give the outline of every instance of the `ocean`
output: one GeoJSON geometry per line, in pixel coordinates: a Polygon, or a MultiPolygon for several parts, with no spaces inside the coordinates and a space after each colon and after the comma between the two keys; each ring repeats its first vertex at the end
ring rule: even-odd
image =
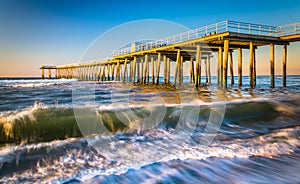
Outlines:
{"type": "Polygon", "coordinates": [[[287,88],[282,87],[282,78],[278,76],[275,80],[276,88],[269,88],[270,80],[268,76],[258,76],[256,89],[249,89],[249,77],[243,77],[243,87],[239,89],[236,84],[224,90],[217,86],[216,77],[212,77],[212,84],[208,86],[203,85],[198,91],[189,82],[189,77],[184,77],[184,84],[179,88],[169,85],[133,85],[129,83],[116,82],[78,81],[74,79],[67,79],[7,78],[0,78],[0,183],[232,183],[300,183],[300,76],[287,76],[287,88]]]}

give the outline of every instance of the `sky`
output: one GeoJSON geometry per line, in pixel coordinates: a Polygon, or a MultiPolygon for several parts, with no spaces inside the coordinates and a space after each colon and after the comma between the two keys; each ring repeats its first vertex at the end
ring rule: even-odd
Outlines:
{"type": "MultiPolygon", "coordinates": [[[[190,0],[178,1],[170,0],[158,1],[154,0],[148,1],[141,0],[137,1],[103,1],[89,0],[85,1],[81,0],[0,0],[0,77],[19,77],[40,76],[39,66],[44,65],[57,65],[68,64],[78,62],[85,51],[95,39],[107,31],[117,26],[131,21],[149,19],[156,19],[170,21],[192,29],[225,20],[231,20],[271,25],[282,25],[291,23],[300,22],[300,1],[296,0],[274,1],[275,0],[245,1],[238,0],[234,1],[210,1],[190,0]]],[[[292,43],[288,48],[288,63],[287,74],[300,74],[300,43],[292,43]]],[[[257,60],[257,71],[259,75],[269,74],[269,67],[268,63],[269,55],[269,47],[263,47],[258,49],[257,60]]],[[[276,74],[281,74],[281,47],[277,45],[275,49],[276,57],[276,74]]],[[[243,56],[247,61],[247,51],[244,51],[243,56]]],[[[124,38],[128,37],[126,32],[124,32],[124,38]]],[[[248,69],[244,68],[246,74],[248,69]]],[[[119,35],[118,39],[123,39],[119,35]]],[[[113,40],[110,44],[114,44],[113,40]]]]}

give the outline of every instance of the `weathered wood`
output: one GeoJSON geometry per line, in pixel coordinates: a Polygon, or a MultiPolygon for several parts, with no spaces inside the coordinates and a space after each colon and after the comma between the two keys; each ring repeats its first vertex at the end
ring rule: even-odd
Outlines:
{"type": "Polygon", "coordinates": [[[238,84],[240,88],[242,85],[242,49],[240,48],[238,48],[238,84]]]}
{"type": "Polygon", "coordinates": [[[283,48],[282,58],[283,66],[283,71],[282,75],[283,81],[283,87],[286,87],[286,72],[287,58],[287,45],[284,45],[283,48]]]}
{"type": "Polygon", "coordinates": [[[137,83],[140,83],[140,62],[137,58],[136,63],[137,78],[137,83]]]}
{"type": "Polygon", "coordinates": [[[204,59],[204,65],[205,75],[206,79],[205,77],[206,81],[206,84],[210,83],[209,82],[208,75],[208,71],[207,58],[204,59]]]}
{"type": "Polygon", "coordinates": [[[210,55],[207,55],[207,60],[208,74],[208,84],[211,84],[211,64],[210,61],[211,63],[210,59],[210,55]]]}
{"type": "Polygon", "coordinates": [[[253,53],[253,84],[255,88],[256,86],[256,51],[254,48],[253,53]]]}
{"type": "MultiPolygon", "coordinates": [[[[126,57],[124,64],[124,69],[123,78],[123,82],[127,81],[126,80],[127,66],[128,59],[126,57]]],[[[127,80],[128,80],[128,79],[127,78],[127,80]]]]}
{"type": "Polygon", "coordinates": [[[194,69],[194,63],[192,55],[190,58],[190,82],[193,83],[195,82],[194,69]]]}
{"type": "Polygon", "coordinates": [[[167,83],[170,83],[170,62],[171,62],[169,57],[168,59],[167,57],[167,83]]]}
{"type": "Polygon", "coordinates": [[[42,79],[46,78],[44,76],[44,69],[41,69],[41,73],[42,79]]]}
{"type": "Polygon", "coordinates": [[[221,47],[219,47],[218,54],[219,70],[219,76],[218,80],[219,78],[218,82],[220,86],[223,86],[223,48],[221,47]]]}
{"type": "Polygon", "coordinates": [[[178,49],[177,52],[176,65],[175,69],[174,84],[176,85],[178,78],[179,69],[180,65],[181,56],[180,55],[180,49],[178,49]]]}
{"type": "Polygon", "coordinates": [[[179,84],[181,85],[183,82],[183,65],[184,59],[182,55],[180,58],[179,74],[179,84]]]}
{"type": "Polygon", "coordinates": [[[270,44],[270,74],[271,72],[270,76],[271,74],[270,79],[270,87],[273,88],[275,87],[275,81],[274,66],[275,65],[274,62],[275,62],[274,59],[275,58],[274,53],[274,44],[270,44]]]}
{"type": "Polygon", "coordinates": [[[227,74],[228,68],[227,70],[228,66],[228,56],[229,52],[228,54],[229,50],[229,40],[224,40],[224,54],[223,69],[223,87],[226,88],[227,88],[227,74]]]}
{"type": "Polygon", "coordinates": [[[249,57],[249,71],[250,83],[250,87],[252,88],[254,87],[253,72],[254,61],[253,56],[254,56],[253,51],[254,50],[253,46],[253,42],[250,42],[250,46],[249,57]]]}
{"type": "Polygon", "coordinates": [[[152,69],[152,84],[154,84],[155,80],[155,70],[154,59],[155,58],[151,57],[152,69]]]}
{"type": "Polygon", "coordinates": [[[161,53],[158,53],[157,63],[156,68],[156,84],[159,84],[159,77],[160,67],[161,57],[161,53]]]}
{"type": "Polygon", "coordinates": [[[147,83],[149,83],[149,65],[148,56],[146,53],[145,58],[145,76],[144,81],[145,85],[147,83]]]}
{"type": "Polygon", "coordinates": [[[231,81],[231,85],[234,85],[234,78],[233,63],[233,55],[231,51],[230,54],[230,73],[231,81]]]}
{"type": "Polygon", "coordinates": [[[196,71],[195,86],[196,88],[199,87],[199,86],[201,82],[200,79],[201,81],[201,76],[200,78],[201,72],[201,67],[200,69],[201,63],[200,65],[201,59],[201,49],[200,45],[197,45],[196,58],[196,71]]]}
{"type": "Polygon", "coordinates": [[[167,56],[165,55],[163,56],[164,64],[164,83],[167,84],[168,83],[167,80],[167,56]]]}
{"type": "Polygon", "coordinates": [[[134,57],[133,64],[133,70],[132,83],[136,82],[135,81],[136,71],[136,65],[137,59],[138,58],[134,57]]]}
{"type": "Polygon", "coordinates": [[[144,79],[143,81],[144,77],[144,61],[142,57],[141,60],[141,77],[140,82],[143,83],[144,79]]]}

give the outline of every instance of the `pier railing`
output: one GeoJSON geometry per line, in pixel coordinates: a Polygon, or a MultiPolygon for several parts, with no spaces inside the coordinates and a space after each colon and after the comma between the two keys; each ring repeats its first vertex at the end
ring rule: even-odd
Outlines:
{"type": "Polygon", "coordinates": [[[292,24],[291,24],[280,26],[277,27],[277,30],[278,36],[284,36],[296,34],[300,34],[300,22],[292,24]]]}
{"type": "Polygon", "coordinates": [[[254,24],[242,22],[232,21],[227,20],[213,24],[181,33],[161,39],[156,40],[142,43],[137,43],[134,47],[130,46],[126,46],[114,52],[112,56],[116,56],[144,50],[148,50],[151,49],[178,43],[190,40],[197,38],[216,34],[226,32],[233,32],[240,33],[257,35],[266,36],[271,36],[275,37],[288,35],[295,34],[300,34],[300,23],[298,23],[276,27],[276,26],[263,25],[259,24],[254,24]]]}

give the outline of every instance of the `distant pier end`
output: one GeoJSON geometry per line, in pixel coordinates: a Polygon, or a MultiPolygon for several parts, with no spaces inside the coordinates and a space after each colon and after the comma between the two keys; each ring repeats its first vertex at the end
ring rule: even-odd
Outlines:
{"type": "Polygon", "coordinates": [[[231,85],[235,84],[233,68],[234,63],[233,52],[237,52],[238,80],[238,86],[242,86],[242,68],[244,67],[242,59],[242,51],[249,48],[249,83],[251,88],[256,87],[256,50],[261,46],[270,46],[270,88],[275,87],[275,75],[274,71],[275,55],[274,46],[278,45],[282,46],[283,80],[282,85],[286,87],[287,46],[292,42],[300,41],[300,23],[296,23],[282,26],[272,26],[232,21],[223,21],[175,35],[163,39],[141,43],[134,43],[126,46],[114,52],[112,59],[104,62],[94,62],[86,64],[76,64],[56,66],[40,66],[43,80],[45,77],[44,70],[48,68],[48,78],[51,78],[51,70],[55,70],[55,78],[75,78],[79,80],[118,81],[146,84],[170,83],[171,82],[177,86],[183,84],[183,72],[184,64],[188,63],[190,71],[190,82],[199,87],[201,83],[201,72],[204,67],[204,75],[206,79],[206,84],[211,84],[211,65],[210,61],[213,53],[217,53],[217,68],[218,84],[226,89],[228,83],[227,79],[229,73],[231,85]],[[170,64],[175,62],[174,71],[174,81],[170,81],[171,69],[170,64]],[[159,80],[161,67],[163,72],[163,81],[159,80]]]}

